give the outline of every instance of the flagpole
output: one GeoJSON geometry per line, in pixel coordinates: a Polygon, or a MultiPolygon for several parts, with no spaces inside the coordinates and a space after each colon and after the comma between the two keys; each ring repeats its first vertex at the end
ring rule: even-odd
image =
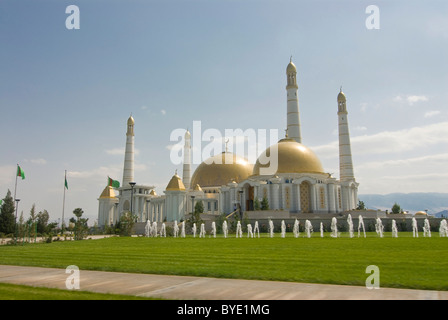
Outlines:
{"type": "Polygon", "coordinates": [[[61,228],[61,232],[63,232],[64,220],[65,203],[65,197],[66,181],[66,176],[67,170],[65,170],[65,176],[63,188],[64,189],[63,196],[63,202],[62,217],[61,228]]]}
{"type": "Polygon", "coordinates": [[[18,174],[17,174],[19,166],[17,163],[16,174],[14,175],[16,175],[15,179],[15,183],[14,198],[14,202],[16,198],[17,183],[17,180],[18,174]]]}

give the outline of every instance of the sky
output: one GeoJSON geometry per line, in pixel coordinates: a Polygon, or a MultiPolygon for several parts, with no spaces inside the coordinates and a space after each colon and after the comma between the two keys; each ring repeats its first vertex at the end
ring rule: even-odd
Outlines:
{"type": "Polygon", "coordinates": [[[346,96],[355,176],[359,184],[359,194],[404,192],[448,192],[448,1],[370,1],[205,0],[161,1],[111,0],[68,1],[56,0],[2,0],[0,6],[0,198],[4,198],[8,190],[14,193],[17,163],[24,171],[27,179],[16,182],[19,211],[27,217],[33,203],[37,211],[48,210],[52,222],[61,219],[63,206],[67,220],[75,208],[82,208],[91,225],[97,218],[99,196],[106,185],[108,176],[122,181],[127,118],[132,114],[135,120],[135,179],[138,184],[153,185],[161,195],[176,169],[181,175],[183,165],[172,163],[170,155],[176,142],[169,139],[175,129],[193,129],[195,121],[200,121],[202,130],[215,129],[224,134],[225,129],[260,130],[277,130],[281,139],[286,127],[286,67],[291,57],[297,68],[298,90],[303,143],[318,155],[326,171],[338,177],[337,95],[341,86],[346,96]],[[79,29],[68,29],[74,17],[66,8],[75,4],[79,10],[79,29]],[[63,203],[65,169],[67,173],[68,189],[63,203]],[[372,4],[379,10],[373,12],[365,9],[372,4]]]}

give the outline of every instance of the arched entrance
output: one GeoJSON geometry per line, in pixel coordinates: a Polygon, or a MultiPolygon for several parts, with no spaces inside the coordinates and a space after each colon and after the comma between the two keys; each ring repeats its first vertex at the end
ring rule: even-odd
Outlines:
{"type": "Polygon", "coordinates": [[[254,187],[247,184],[245,186],[245,196],[246,204],[245,202],[246,207],[246,211],[253,211],[254,209],[254,187]]]}
{"type": "Polygon", "coordinates": [[[311,211],[311,199],[310,194],[311,196],[310,190],[310,186],[309,182],[305,181],[303,181],[300,185],[300,204],[301,212],[304,213],[310,213],[311,211]]]}

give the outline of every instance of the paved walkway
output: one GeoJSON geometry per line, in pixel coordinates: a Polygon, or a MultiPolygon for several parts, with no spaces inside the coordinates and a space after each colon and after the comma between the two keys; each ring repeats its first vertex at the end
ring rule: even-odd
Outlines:
{"type": "MultiPolygon", "coordinates": [[[[384,288],[370,290],[364,287],[335,285],[311,284],[287,282],[246,280],[182,276],[156,275],[124,273],[80,270],[80,290],[104,293],[111,293],[170,299],[222,300],[448,300],[448,291],[398,289],[384,288]]],[[[70,276],[65,269],[0,265],[0,282],[62,289],[66,289],[66,279],[70,276]]]]}

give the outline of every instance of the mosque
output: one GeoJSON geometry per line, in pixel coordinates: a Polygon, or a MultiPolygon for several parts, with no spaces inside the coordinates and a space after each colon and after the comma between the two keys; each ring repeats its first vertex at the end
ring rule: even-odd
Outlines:
{"type": "Polygon", "coordinates": [[[240,208],[244,212],[256,212],[260,203],[267,200],[270,210],[284,214],[316,213],[321,214],[330,214],[341,213],[355,209],[357,205],[358,184],[355,179],[351,151],[346,98],[341,89],[337,96],[339,143],[339,180],[325,171],[317,155],[309,148],[302,144],[298,96],[297,69],[291,59],[286,69],[287,128],[285,137],[269,147],[261,154],[255,164],[251,164],[241,156],[227,151],[217,154],[201,163],[191,176],[191,135],[189,131],[185,131],[183,155],[184,156],[182,178],[176,173],[167,184],[163,195],[156,194],[154,186],[139,185],[134,182],[134,128],[135,122],[132,116],[127,120],[126,144],[122,184],[118,189],[108,185],[99,196],[98,226],[115,224],[123,213],[130,212],[137,216],[138,222],[155,221],[180,221],[185,219],[186,214],[191,213],[197,201],[203,201],[204,212],[213,215],[228,214],[240,208]],[[266,161],[271,155],[275,155],[276,164],[274,172],[269,172],[266,161]]]}

